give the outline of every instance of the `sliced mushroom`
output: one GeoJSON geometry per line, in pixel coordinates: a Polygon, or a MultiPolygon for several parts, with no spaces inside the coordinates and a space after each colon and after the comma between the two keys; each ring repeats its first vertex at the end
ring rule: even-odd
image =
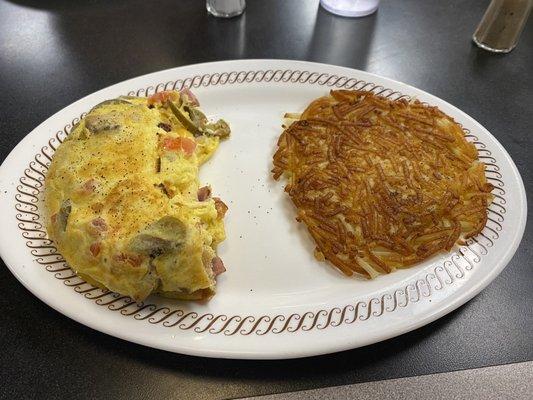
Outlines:
{"type": "Polygon", "coordinates": [[[65,231],[67,226],[68,218],[72,210],[71,202],[70,199],[66,199],[68,200],[63,201],[60,207],[59,211],[57,215],[56,220],[58,227],[61,231],[65,231]]]}
{"type": "Polygon", "coordinates": [[[205,130],[204,131],[207,136],[214,136],[222,138],[227,138],[230,134],[230,127],[224,120],[220,119],[215,123],[210,123],[205,126],[205,130]]]}
{"type": "Polygon", "coordinates": [[[164,253],[178,249],[185,240],[186,236],[186,227],[180,220],[174,217],[167,216],[162,218],[146,227],[141,233],[133,238],[128,247],[134,252],[140,254],[148,255],[154,258],[164,253]]]}
{"type": "Polygon", "coordinates": [[[148,255],[154,258],[168,251],[172,248],[174,243],[172,241],[163,239],[163,238],[147,234],[138,234],[132,241],[129,246],[131,250],[137,253],[148,255]]]}
{"type": "Polygon", "coordinates": [[[95,134],[107,131],[115,130],[121,127],[118,121],[118,117],[117,113],[111,112],[105,114],[97,115],[93,115],[89,114],[85,119],[85,126],[91,133],[95,134]]]}
{"type": "Polygon", "coordinates": [[[119,96],[116,100],[123,100],[129,102],[129,100],[138,100],[139,98],[140,97],[133,96],[121,95],[123,96],[119,96]]]}
{"type": "Polygon", "coordinates": [[[104,106],[108,105],[125,104],[132,105],[131,101],[126,100],[125,96],[121,96],[120,98],[114,99],[106,100],[96,105],[90,110],[88,114],[89,114],[95,110],[104,106]]]}

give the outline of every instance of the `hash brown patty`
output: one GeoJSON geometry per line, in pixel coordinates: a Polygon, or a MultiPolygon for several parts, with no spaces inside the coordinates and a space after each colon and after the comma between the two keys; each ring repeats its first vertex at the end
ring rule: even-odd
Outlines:
{"type": "Polygon", "coordinates": [[[291,123],[280,136],[273,160],[274,167],[272,171],[276,180],[285,175],[288,181],[285,188],[297,209],[297,221],[305,223],[316,244],[315,256],[320,260],[327,260],[346,275],[358,273],[370,278],[418,263],[439,252],[451,250],[454,245],[478,234],[484,227],[487,219],[486,210],[491,201],[492,186],[487,182],[483,163],[479,162],[477,148],[465,139],[463,130],[453,119],[438,109],[417,101],[391,100],[366,91],[334,90],[327,96],[314,100],[299,118],[291,123]]]}

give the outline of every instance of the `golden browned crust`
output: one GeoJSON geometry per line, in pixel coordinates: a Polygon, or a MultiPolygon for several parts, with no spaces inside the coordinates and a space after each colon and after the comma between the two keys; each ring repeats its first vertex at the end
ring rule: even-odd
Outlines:
{"type": "Polygon", "coordinates": [[[285,188],[298,210],[297,220],[305,223],[317,246],[316,257],[329,261],[346,275],[351,275],[355,272],[372,277],[417,263],[440,251],[449,251],[455,244],[479,233],[486,224],[486,210],[491,200],[492,187],[486,180],[483,164],[477,161],[478,155],[475,146],[465,140],[463,130],[454,120],[435,107],[424,105],[418,101],[390,100],[365,91],[338,90],[312,102],[298,120],[292,123],[280,136],[272,170],[275,180],[284,174],[289,178],[285,188]]]}

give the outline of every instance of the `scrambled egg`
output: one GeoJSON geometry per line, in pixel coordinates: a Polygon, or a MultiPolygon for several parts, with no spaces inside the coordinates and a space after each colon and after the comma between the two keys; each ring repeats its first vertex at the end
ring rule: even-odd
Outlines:
{"type": "Polygon", "coordinates": [[[198,108],[197,99],[186,89],[181,92],[161,92],[149,98],[125,97],[106,101],[93,108],[72,131],[55,153],[45,183],[45,206],[48,212],[47,231],[65,259],[78,274],[89,282],[141,301],[154,291],[168,297],[195,300],[209,298],[215,293],[215,276],[226,270],[216,254],[217,245],[225,239],[223,220],[227,207],[220,199],[212,197],[210,187],[199,187],[198,167],[211,157],[217,148],[220,140],[229,134],[229,128],[224,121],[209,124],[198,108]]]}

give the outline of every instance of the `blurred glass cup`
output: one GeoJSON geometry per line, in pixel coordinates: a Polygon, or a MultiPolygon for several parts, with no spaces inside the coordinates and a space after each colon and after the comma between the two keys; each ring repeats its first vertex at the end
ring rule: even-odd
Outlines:
{"type": "Polygon", "coordinates": [[[237,16],[242,14],[245,8],[245,0],[206,0],[206,5],[207,11],[211,14],[216,17],[229,18],[237,16]]]}
{"type": "Polygon", "coordinates": [[[518,40],[530,14],[533,4],[533,0],[492,0],[476,30],[473,36],[473,40],[479,47],[492,52],[507,53],[516,47],[518,40]]]}
{"type": "Polygon", "coordinates": [[[320,0],[320,3],[324,9],[334,14],[347,17],[361,17],[369,15],[375,12],[379,5],[379,0],[320,0]]]}

